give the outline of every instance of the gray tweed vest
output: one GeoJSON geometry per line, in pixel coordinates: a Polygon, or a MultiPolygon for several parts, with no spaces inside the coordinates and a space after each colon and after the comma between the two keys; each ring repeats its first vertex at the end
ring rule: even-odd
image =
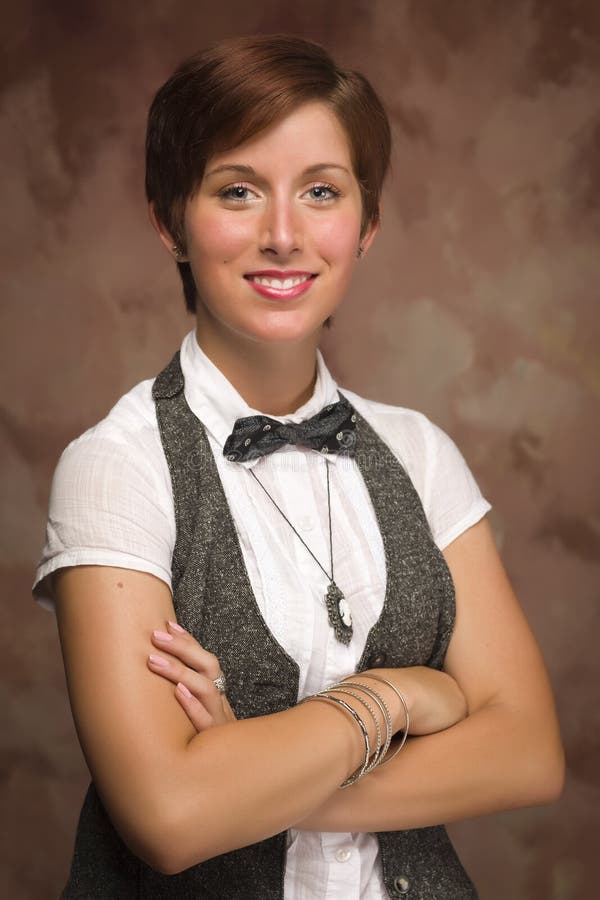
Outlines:
{"type": "MultiPolygon", "coordinates": [[[[185,399],[178,351],[154,382],[153,391],[162,443],[171,475],[177,530],[172,566],[174,604],[178,621],[219,658],[227,680],[229,701],[238,718],[264,715],[288,708],[298,701],[299,667],[277,642],[261,615],[251,587],[232,517],[203,424],[194,416],[185,399]]],[[[381,616],[370,631],[358,668],[424,665],[441,669],[454,622],[454,586],[444,558],[435,545],[418,494],[400,463],[363,417],[357,412],[357,462],[370,495],[383,539],[387,570],[387,591],[381,616]]],[[[170,877],[156,872],[130,852],[111,824],[92,781],[81,810],[70,877],[61,900],[282,900],[286,847],[286,833],[211,859],[170,877]]],[[[416,900],[470,900],[478,897],[452,846],[443,825],[412,830],[378,833],[385,884],[390,896],[416,900]]]]}

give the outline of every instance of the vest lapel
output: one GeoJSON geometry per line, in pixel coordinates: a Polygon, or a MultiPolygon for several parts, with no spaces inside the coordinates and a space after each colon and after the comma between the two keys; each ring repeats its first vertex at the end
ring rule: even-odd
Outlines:
{"type": "Polygon", "coordinates": [[[371,499],[383,541],[386,564],[386,594],[381,615],[370,631],[359,665],[359,671],[370,667],[427,665],[441,669],[454,622],[454,586],[445,559],[435,544],[420,498],[409,477],[393,453],[364,418],[355,410],[357,421],[357,462],[371,499]]]}
{"type": "Polygon", "coordinates": [[[184,382],[177,353],[155,382],[153,393],[156,402],[159,427],[171,474],[175,507],[177,538],[173,558],[173,596],[178,619],[207,649],[217,655],[227,679],[229,701],[238,718],[263,715],[287,708],[298,701],[299,667],[275,639],[262,616],[252,589],[234,523],[204,427],[188,406],[183,390],[184,382]]]}

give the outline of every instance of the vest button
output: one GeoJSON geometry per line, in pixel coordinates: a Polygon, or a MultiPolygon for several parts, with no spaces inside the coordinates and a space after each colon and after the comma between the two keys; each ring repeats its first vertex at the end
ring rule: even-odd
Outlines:
{"type": "Polygon", "coordinates": [[[384,666],[387,660],[387,656],[385,652],[381,651],[373,654],[369,661],[369,668],[380,668],[384,666]]]}
{"type": "Polygon", "coordinates": [[[408,893],[410,885],[409,879],[406,876],[402,875],[394,878],[393,882],[393,886],[396,893],[400,895],[405,895],[408,893]]]}

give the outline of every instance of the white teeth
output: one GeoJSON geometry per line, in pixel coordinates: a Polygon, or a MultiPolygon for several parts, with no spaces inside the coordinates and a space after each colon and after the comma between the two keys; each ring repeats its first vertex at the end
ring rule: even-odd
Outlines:
{"type": "Polygon", "coordinates": [[[308,275],[302,275],[289,278],[283,280],[281,279],[259,276],[249,276],[249,280],[276,290],[287,290],[300,284],[308,280],[312,276],[308,275]]]}

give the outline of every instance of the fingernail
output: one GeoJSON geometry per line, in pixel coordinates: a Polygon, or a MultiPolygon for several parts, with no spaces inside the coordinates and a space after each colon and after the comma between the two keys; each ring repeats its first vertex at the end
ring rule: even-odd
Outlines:
{"type": "Polygon", "coordinates": [[[177,683],[177,687],[182,694],[187,698],[191,698],[191,693],[186,686],[182,683],[177,683]]]}
{"type": "Polygon", "coordinates": [[[167,633],[158,630],[153,632],[154,637],[159,640],[164,641],[169,641],[173,640],[173,636],[167,633]]]}
{"type": "Polygon", "coordinates": [[[174,630],[180,633],[186,633],[186,630],[183,628],[177,623],[169,620],[168,625],[174,630]]]}
{"type": "Polygon", "coordinates": [[[168,666],[169,662],[163,658],[159,656],[151,654],[148,658],[153,664],[159,667],[163,668],[168,666]]]}

